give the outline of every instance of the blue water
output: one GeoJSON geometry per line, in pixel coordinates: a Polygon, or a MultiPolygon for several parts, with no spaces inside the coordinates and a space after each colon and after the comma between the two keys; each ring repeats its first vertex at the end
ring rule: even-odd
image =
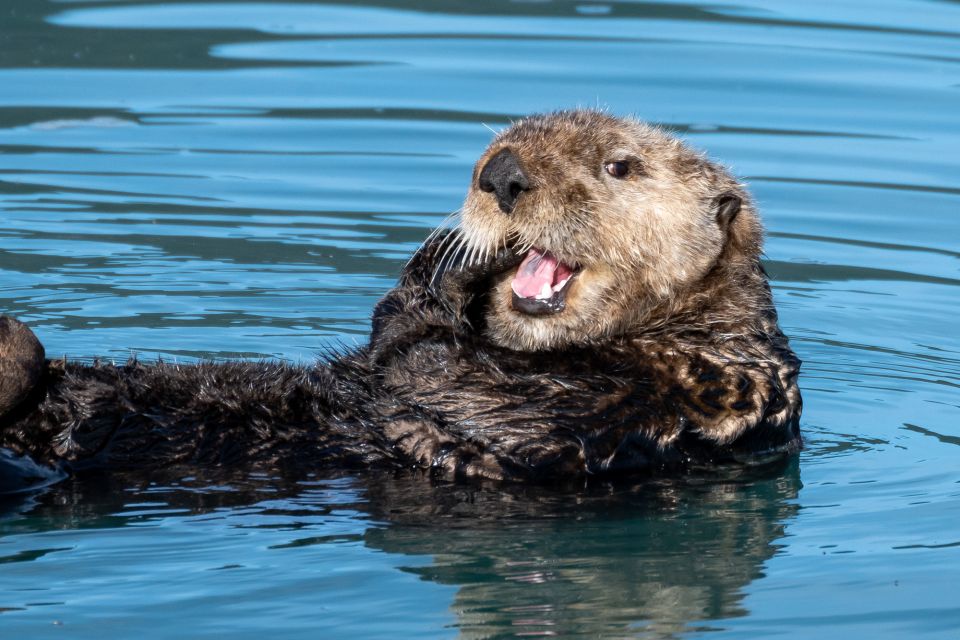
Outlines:
{"type": "Polygon", "coordinates": [[[661,638],[959,638],[960,625],[960,4],[944,1],[672,3],[668,2],[246,2],[1,0],[0,5],[0,310],[28,321],[54,357],[275,358],[306,362],[331,346],[364,342],[371,308],[429,229],[460,204],[474,161],[496,130],[528,112],[593,105],[660,123],[727,164],[752,187],[768,225],[767,258],[783,326],[803,361],[805,451],[789,467],[758,475],[696,481],[671,480],[571,494],[539,489],[482,490],[373,477],[314,478],[300,483],[271,477],[85,478],[0,508],[0,629],[2,638],[207,637],[508,637],[528,635],[661,638]]]}

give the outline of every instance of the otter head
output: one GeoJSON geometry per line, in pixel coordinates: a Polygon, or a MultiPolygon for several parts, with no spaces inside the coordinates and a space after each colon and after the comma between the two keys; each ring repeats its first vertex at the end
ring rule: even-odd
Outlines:
{"type": "Polygon", "coordinates": [[[690,295],[720,262],[756,262],[763,230],[743,188],[724,170],[666,133],[641,123],[593,111],[567,111],[525,118],[498,134],[476,165],[459,226],[474,255],[488,255],[505,246],[523,259],[517,267],[494,276],[487,318],[488,336],[498,344],[518,350],[541,350],[594,342],[642,329],[652,311],[690,295]]]}

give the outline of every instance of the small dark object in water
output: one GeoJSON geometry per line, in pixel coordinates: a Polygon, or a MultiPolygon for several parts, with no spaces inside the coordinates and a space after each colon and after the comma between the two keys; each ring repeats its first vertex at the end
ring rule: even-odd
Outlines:
{"type": "Polygon", "coordinates": [[[801,400],[797,382],[799,363],[780,330],[760,257],[763,228],[745,190],[723,169],[664,133],[637,122],[590,111],[571,111],[526,118],[498,135],[477,165],[460,220],[453,230],[433,233],[404,268],[397,285],[376,305],[370,344],[310,367],[263,362],[204,363],[190,366],[131,361],[123,365],[47,361],[29,328],[4,316],[0,328],[0,446],[48,465],[63,465],[71,470],[241,465],[262,470],[305,471],[350,467],[421,469],[441,478],[556,482],[591,476],[672,472],[725,463],[763,460],[799,450],[801,400]]]}

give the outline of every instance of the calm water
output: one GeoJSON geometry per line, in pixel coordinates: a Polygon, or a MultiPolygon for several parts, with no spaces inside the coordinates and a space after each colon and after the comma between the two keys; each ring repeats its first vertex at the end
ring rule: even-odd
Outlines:
{"type": "Polygon", "coordinates": [[[540,490],[483,491],[384,478],[317,478],[301,483],[266,477],[114,478],[68,482],[30,500],[0,507],[0,631],[3,638],[206,637],[485,637],[533,635],[629,637],[960,638],[960,3],[898,0],[679,4],[664,2],[245,2],[0,0],[0,309],[29,321],[52,355],[166,358],[265,357],[307,362],[326,347],[364,342],[371,308],[427,231],[460,203],[473,162],[497,128],[526,112],[595,104],[661,123],[727,163],[752,186],[770,227],[767,254],[783,325],[804,362],[806,451],[789,466],[762,475],[589,490],[576,496],[540,490]]]}

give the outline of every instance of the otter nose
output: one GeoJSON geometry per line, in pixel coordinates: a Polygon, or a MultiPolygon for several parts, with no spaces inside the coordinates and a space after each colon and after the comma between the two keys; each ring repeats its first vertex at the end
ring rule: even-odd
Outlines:
{"type": "Polygon", "coordinates": [[[517,159],[509,149],[503,149],[489,160],[479,174],[478,185],[482,191],[495,194],[500,209],[505,213],[511,213],[518,197],[521,192],[529,190],[530,186],[528,178],[521,168],[517,159]]]}

